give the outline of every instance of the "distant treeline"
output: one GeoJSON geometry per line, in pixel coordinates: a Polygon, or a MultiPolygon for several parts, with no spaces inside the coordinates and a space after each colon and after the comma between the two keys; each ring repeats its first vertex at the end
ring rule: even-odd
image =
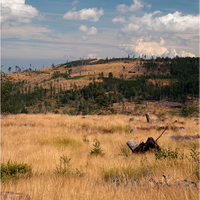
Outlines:
{"type": "MultiPolygon", "coordinates": [[[[24,113],[33,112],[30,108],[34,108],[34,112],[38,112],[50,111],[54,112],[61,107],[66,107],[71,108],[66,112],[69,114],[92,114],[104,109],[113,111],[113,103],[128,101],[145,100],[156,100],[156,101],[164,99],[170,101],[175,101],[185,103],[188,99],[188,97],[193,98],[198,98],[199,92],[199,58],[181,58],[177,57],[173,59],[165,58],[147,60],[142,64],[146,71],[142,76],[132,75],[131,79],[124,79],[122,75],[120,78],[114,78],[112,72],[109,73],[108,78],[104,77],[103,72],[99,75],[99,79],[102,79],[102,82],[97,82],[94,80],[87,86],[80,88],[75,85],[71,86],[71,90],[65,90],[60,86],[58,90],[54,85],[50,84],[48,90],[37,84],[33,87],[27,87],[24,82],[15,83],[8,80],[2,82],[1,107],[1,112],[15,113],[24,113]],[[163,84],[162,81],[164,79],[168,80],[168,84],[163,84]]],[[[71,71],[69,69],[68,72],[62,75],[69,79],[71,71]]],[[[53,78],[57,78],[61,75],[55,72],[53,78]]]]}

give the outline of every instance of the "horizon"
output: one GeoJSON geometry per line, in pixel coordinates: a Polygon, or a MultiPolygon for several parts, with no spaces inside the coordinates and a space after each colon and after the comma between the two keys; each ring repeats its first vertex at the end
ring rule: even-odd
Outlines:
{"type": "Polygon", "coordinates": [[[33,69],[40,69],[44,67],[49,67],[53,64],[57,65],[69,61],[75,61],[80,59],[95,58],[105,59],[106,57],[111,58],[117,58],[138,56],[145,55],[149,58],[154,57],[199,57],[199,1],[195,0],[191,1],[186,0],[182,1],[178,0],[174,1],[162,2],[155,0],[142,1],[138,0],[113,1],[109,0],[97,1],[82,0],[76,1],[35,0],[2,0],[1,6],[2,10],[1,49],[1,65],[6,74],[10,66],[15,72],[15,65],[19,66],[22,70],[29,69],[31,64],[33,69]]]}

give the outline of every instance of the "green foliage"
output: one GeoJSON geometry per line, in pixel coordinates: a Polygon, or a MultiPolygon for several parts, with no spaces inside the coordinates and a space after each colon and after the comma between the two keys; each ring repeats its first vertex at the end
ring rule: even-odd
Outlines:
{"type": "Polygon", "coordinates": [[[147,165],[148,163],[147,157],[146,156],[142,156],[140,160],[141,166],[147,165]]]}
{"type": "Polygon", "coordinates": [[[44,139],[39,142],[43,145],[50,145],[60,149],[72,148],[76,148],[74,149],[81,147],[82,145],[83,144],[79,141],[75,139],[66,137],[55,137],[48,139],[44,139]]]}
{"type": "Polygon", "coordinates": [[[97,155],[95,156],[99,155],[103,156],[104,154],[102,148],[100,147],[100,143],[98,139],[95,139],[93,142],[93,148],[90,152],[91,155],[97,155]]]}
{"type": "MultiPolygon", "coordinates": [[[[198,170],[199,168],[200,161],[199,158],[200,153],[198,147],[197,149],[197,145],[193,145],[190,150],[190,156],[192,160],[192,167],[195,167],[191,170],[195,171],[193,170],[198,170]]],[[[197,177],[200,181],[200,172],[199,172],[197,173],[196,174],[197,177]]]]}
{"type": "Polygon", "coordinates": [[[8,160],[7,164],[1,163],[1,177],[2,181],[12,178],[19,178],[22,174],[24,178],[25,177],[30,177],[32,173],[32,169],[31,166],[25,163],[22,163],[18,164],[17,162],[13,163],[9,161],[8,160]]]}
{"type": "MultiPolygon", "coordinates": [[[[58,87],[52,82],[49,83],[48,87],[44,88],[38,84],[27,86],[27,83],[23,82],[16,82],[8,81],[2,77],[1,92],[1,111],[4,113],[18,114],[16,113],[26,113],[26,110],[37,113],[40,112],[52,112],[56,109],[60,109],[60,106],[67,105],[68,114],[72,115],[83,114],[100,114],[102,109],[114,113],[113,104],[125,101],[140,100],[160,100],[177,101],[183,103],[187,102],[189,97],[196,98],[199,94],[199,69],[198,71],[199,62],[199,58],[176,58],[172,59],[168,58],[157,58],[156,60],[150,59],[144,60],[144,67],[150,71],[145,74],[147,75],[134,76],[134,79],[117,78],[113,77],[112,71],[109,74],[107,79],[102,72],[99,76],[102,80],[101,82],[90,82],[88,86],[80,88],[72,84],[69,90],[65,90],[58,85],[58,87]],[[168,79],[168,84],[164,85],[156,79],[168,79]],[[45,102],[49,102],[49,100],[52,100],[52,106],[45,104],[45,102]],[[157,81],[155,84],[152,83],[152,79],[157,81]],[[45,105],[42,108],[41,105],[45,105]]],[[[70,77],[72,72],[70,67],[80,66],[86,64],[90,64],[92,60],[88,59],[89,60],[83,60],[68,62],[62,65],[54,67],[54,72],[52,78],[57,79],[61,77],[68,79],[77,79],[85,77],[83,76],[76,76],[70,77]],[[62,66],[69,68],[65,73],[62,73],[56,69],[62,66]]],[[[183,107],[180,111],[182,116],[189,117],[189,116],[198,114],[196,107],[183,107]]],[[[101,61],[92,62],[93,65],[105,61],[105,63],[122,60],[126,62],[127,58],[114,58],[110,59],[106,59],[101,61]]],[[[179,114],[179,112],[173,112],[170,114],[179,114]]],[[[127,113],[124,109],[122,112],[127,113]]]]}
{"type": "Polygon", "coordinates": [[[70,175],[77,175],[81,177],[82,177],[86,174],[84,173],[83,173],[76,168],[75,170],[71,169],[71,163],[70,165],[71,158],[67,158],[69,157],[63,155],[63,156],[60,157],[60,165],[56,167],[55,171],[53,172],[57,175],[65,176],[66,177],[70,175]]]}
{"type": "Polygon", "coordinates": [[[181,110],[181,115],[184,117],[189,117],[190,116],[194,113],[198,111],[198,109],[192,106],[191,107],[183,106],[181,110]]]}
{"type": "Polygon", "coordinates": [[[57,110],[55,110],[55,114],[59,114],[59,111],[57,110]]]}
{"type": "Polygon", "coordinates": [[[168,147],[168,149],[160,149],[155,152],[155,158],[156,160],[167,159],[171,160],[174,159],[178,159],[183,160],[184,157],[185,159],[185,155],[183,154],[179,154],[178,149],[172,150],[171,147],[168,147]]]}
{"type": "Polygon", "coordinates": [[[87,137],[85,135],[82,140],[84,141],[82,142],[89,143],[89,139],[85,138],[87,137]]]}
{"type": "Polygon", "coordinates": [[[129,157],[130,155],[128,152],[127,146],[121,145],[120,150],[120,154],[118,155],[122,156],[129,157]]]}
{"type": "Polygon", "coordinates": [[[198,150],[196,145],[193,145],[190,152],[190,155],[193,160],[193,161],[198,163],[199,161],[199,156],[200,152],[198,150]]]}
{"type": "Polygon", "coordinates": [[[63,155],[63,156],[60,157],[60,165],[56,167],[55,174],[58,175],[69,176],[71,172],[71,168],[70,170],[71,167],[70,162],[71,158],[67,158],[69,157],[63,155]]]}

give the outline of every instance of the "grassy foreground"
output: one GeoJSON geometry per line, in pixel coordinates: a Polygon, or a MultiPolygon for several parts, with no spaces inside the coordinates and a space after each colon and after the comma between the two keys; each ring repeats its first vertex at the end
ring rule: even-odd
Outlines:
{"type": "MultiPolygon", "coordinates": [[[[152,116],[153,122],[150,124],[146,122],[145,116],[134,116],[134,120],[128,120],[133,116],[121,115],[109,115],[75,116],[48,114],[35,114],[30,115],[20,114],[18,115],[9,115],[1,120],[1,163],[7,164],[9,161],[13,163],[26,163],[31,166],[32,172],[30,176],[23,175],[15,177],[8,177],[1,180],[1,191],[9,191],[17,193],[24,193],[29,194],[32,200],[43,200],[47,199],[56,200],[74,200],[115,199],[119,200],[128,199],[171,199],[199,199],[199,190],[191,187],[179,186],[166,186],[156,187],[149,179],[153,176],[156,180],[164,183],[163,171],[170,183],[181,180],[198,169],[198,162],[192,150],[195,144],[199,150],[199,139],[185,139],[173,140],[170,136],[199,135],[199,127],[198,122],[193,118],[170,117],[165,119],[165,121],[158,121],[156,116],[152,116]],[[168,123],[169,128],[158,141],[159,146],[163,149],[167,149],[173,152],[177,152],[177,157],[173,157],[169,153],[166,158],[155,158],[155,153],[151,152],[143,154],[132,154],[126,144],[128,140],[132,139],[138,144],[146,141],[149,136],[155,139],[159,136],[168,123]],[[187,129],[183,130],[179,127],[184,127],[187,129]]],[[[196,173],[186,180],[196,182],[199,189],[198,177],[196,173]]]]}

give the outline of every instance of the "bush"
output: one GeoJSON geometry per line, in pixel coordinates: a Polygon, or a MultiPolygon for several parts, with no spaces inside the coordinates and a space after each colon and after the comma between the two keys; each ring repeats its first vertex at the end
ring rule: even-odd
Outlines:
{"type": "Polygon", "coordinates": [[[100,146],[100,142],[96,139],[92,142],[95,142],[93,144],[94,148],[91,150],[90,154],[93,155],[104,155],[103,151],[100,146]]]}
{"type": "Polygon", "coordinates": [[[168,147],[168,149],[160,149],[155,152],[155,156],[156,160],[159,159],[170,159],[168,160],[175,159],[179,159],[184,160],[182,159],[186,156],[184,154],[180,154],[178,153],[178,149],[175,149],[174,151],[170,149],[172,148],[168,147]]]}
{"type": "Polygon", "coordinates": [[[71,158],[67,158],[69,157],[63,155],[63,156],[60,157],[60,166],[57,166],[55,172],[56,175],[68,176],[71,175],[77,175],[82,177],[86,174],[81,172],[76,168],[75,172],[72,168],[71,170],[71,163],[70,165],[71,158]]]}
{"type": "Polygon", "coordinates": [[[59,114],[59,111],[57,110],[55,110],[55,114],[59,114]]]}
{"type": "Polygon", "coordinates": [[[25,175],[23,176],[28,177],[32,174],[32,170],[31,166],[25,163],[18,164],[16,163],[17,162],[13,163],[9,161],[8,160],[7,164],[3,164],[2,162],[1,167],[1,179],[3,180],[8,179],[13,177],[17,178],[21,175],[25,175]]]}
{"type": "Polygon", "coordinates": [[[126,146],[122,145],[121,145],[120,149],[121,151],[122,152],[118,155],[128,157],[131,155],[128,154],[128,150],[126,146]]]}
{"type": "Polygon", "coordinates": [[[183,107],[182,107],[181,111],[181,115],[184,117],[188,117],[192,115],[194,113],[198,111],[198,109],[192,106],[190,107],[185,106],[183,107]]]}

